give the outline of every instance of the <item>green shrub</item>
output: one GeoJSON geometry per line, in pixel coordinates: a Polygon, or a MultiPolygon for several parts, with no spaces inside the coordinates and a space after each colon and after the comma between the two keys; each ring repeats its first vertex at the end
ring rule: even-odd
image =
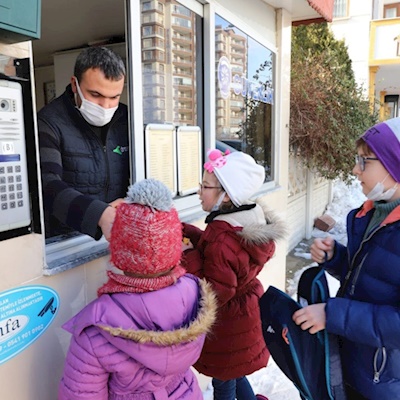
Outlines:
{"type": "Polygon", "coordinates": [[[357,85],[351,66],[351,62],[344,42],[336,40],[327,25],[327,23],[297,26],[293,28],[292,41],[290,120],[290,146],[295,155],[301,158],[305,165],[328,179],[340,178],[347,182],[350,178],[352,169],[354,165],[355,141],[364,131],[377,122],[377,115],[371,112],[369,101],[363,93],[363,88],[357,85]]]}

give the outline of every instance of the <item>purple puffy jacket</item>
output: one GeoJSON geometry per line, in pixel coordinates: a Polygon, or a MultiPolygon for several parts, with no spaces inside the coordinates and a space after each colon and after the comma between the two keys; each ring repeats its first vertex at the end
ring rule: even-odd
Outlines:
{"type": "Polygon", "coordinates": [[[169,399],[196,400],[204,399],[196,378],[190,367],[199,359],[206,333],[210,330],[215,318],[216,303],[214,295],[207,283],[187,274],[178,280],[176,284],[154,292],[140,294],[124,293],[102,295],[87,306],[63,326],[68,331],[73,335],[66,359],[64,373],[59,388],[59,400],[89,399],[94,400],[165,400],[169,399]]]}

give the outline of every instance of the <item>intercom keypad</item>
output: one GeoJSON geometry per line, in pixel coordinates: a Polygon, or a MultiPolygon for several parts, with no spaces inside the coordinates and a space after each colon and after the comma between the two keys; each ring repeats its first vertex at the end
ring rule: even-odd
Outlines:
{"type": "Polygon", "coordinates": [[[0,209],[3,210],[11,209],[24,206],[23,194],[22,189],[22,184],[14,184],[14,182],[22,182],[21,169],[18,165],[14,167],[12,166],[7,167],[7,173],[5,172],[5,168],[0,168],[0,209]]]}
{"type": "Polygon", "coordinates": [[[22,96],[22,86],[17,82],[0,79],[0,232],[29,226],[31,222],[31,214],[29,196],[28,175],[26,155],[26,148],[23,103],[22,96]]]}

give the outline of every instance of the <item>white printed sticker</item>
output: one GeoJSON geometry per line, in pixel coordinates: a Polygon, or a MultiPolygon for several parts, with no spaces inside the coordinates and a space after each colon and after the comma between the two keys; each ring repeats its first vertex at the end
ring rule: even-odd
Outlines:
{"type": "Polygon", "coordinates": [[[1,142],[1,154],[14,154],[15,152],[14,147],[14,143],[12,142],[1,142]]]}

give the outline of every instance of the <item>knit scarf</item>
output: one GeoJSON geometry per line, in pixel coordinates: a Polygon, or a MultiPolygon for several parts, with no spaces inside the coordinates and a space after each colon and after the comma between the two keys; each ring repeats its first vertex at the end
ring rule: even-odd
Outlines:
{"type": "Polygon", "coordinates": [[[98,297],[102,294],[121,293],[142,293],[154,291],[172,285],[182,276],[187,272],[180,264],[172,268],[167,275],[164,275],[156,277],[132,277],[122,274],[115,273],[107,270],[108,280],[103,286],[98,289],[98,297]]]}

